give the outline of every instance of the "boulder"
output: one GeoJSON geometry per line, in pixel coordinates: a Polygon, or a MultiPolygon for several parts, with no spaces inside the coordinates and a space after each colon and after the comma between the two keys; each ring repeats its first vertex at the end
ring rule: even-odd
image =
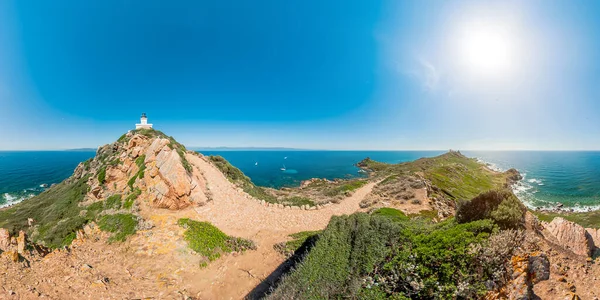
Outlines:
{"type": "Polygon", "coordinates": [[[508,170],[504,173],[507,176],[506,183],[509,186],[514,184],[519,181],[523,179],[522,175],[516,169],[512,168],[508,170]]]}
{"type": "Polygon", "coordinates": [[[550,263],[546,255],[542,253],[543,254],[538,254],[529,256],[528,263],[528,276],[532,284],[535,284],[541,281],[548,280],[550,276],[550,263]]]}
{"type": "Polygon", "coordinates": [[[12,251],[7,251],[2,253],[1,256],[9,258],[12,262],[18,262],[19,258],[19,255],[17,251],[11,250],[12,251]]]}
{"type": "Polygon", "coordinates": [[[587,228],[585,229],[592,239],[593,243],[596,248],[600,248],[600,229],[587,228]]]}
{"type": "MultiPolygon", "coordinates": [[[[508,299],[528,300],[533,298],[533,285],[541,281],[548,280],[550,275],[550,263],[546,255],[542,253],[534,253],[530,255],[516,255],[511,258],[511,262],[513,270],[510,281],[505,288],[508,299]]],[[[505,298],[496,298],[500,300],[505,298]]]]}
{"type": "Polygon", "coordinates": [[[23,254],[25,253],[26,245],[26,235],[24,231],[19,231],[19,235],[17,238],[17,251],[19,254],[23,254]]]}
{"type": "Polygon", "coordinates": [[[0,250],[5,251],[7,250],[10,245],[10,233],[7,229],[1,228],[0,229],[0,250]]]}
{"type": "Polygon", "coordinates": [[[578,255],[585,256],[591,256],[594,246],[592,238],[588,232],[581,226],[573,222],[568,221],[562,218],[558,217],[553,219],[553,221],[545,225],[545,227],[549,232],[557,241],[559,245],[568,250],[569,250],[578,255]]]}
{"type": "Polygon", "coordinates": [[[513,270],[511,277],[511,281],[506,287],[506,291],[509,299],[522,300],[526,300],[531,299],[531,291],[532,285],[528,275],[528,258],[525,256],[513,256],[511,259],[513,270]]]}

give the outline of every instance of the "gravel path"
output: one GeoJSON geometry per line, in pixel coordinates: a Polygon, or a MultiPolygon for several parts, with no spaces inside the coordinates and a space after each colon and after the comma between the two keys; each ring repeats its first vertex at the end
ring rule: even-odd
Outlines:
{"type": "Polygon", "coordinates": [[[231,184],[221,172],[203,159],[195,156],[189,156],[188,159],[201,170],[208,183],[213,195],[213,201],[202,207],[196,208],[198,219],[210,222],[229,235],[247,238],[253,240],[259,248],[255,251],[249,251],[241,255],[229,255],[213,262],[201,272],[194,274],[190,274],[190,290],[199,291],[199,296],[203,299],[241,299],[257,285],[276,269],[285,259],[273,249],[273,245],[287,240],[289,234],[303,231],[324,229],[332,216],[337,215],[351,214],[360,209],[359,204],[364,197],[370,192],[376,183],[370,183],[362,187],[338,204],[334,204],[318,210],[294,210],[265,206],[231,184]]]}

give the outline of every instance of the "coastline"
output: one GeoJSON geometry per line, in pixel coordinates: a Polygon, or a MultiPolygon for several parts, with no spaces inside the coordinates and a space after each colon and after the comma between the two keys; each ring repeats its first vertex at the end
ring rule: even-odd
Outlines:
{"type": "MultiPolygon", "coordinates": [[[[600,203],[590,206],[583,206],[576,203],[572,206],[567,206],[561,202],[552,202],[542,199],[536,198],[535,193],[529,191],[534,188],[533,184],[537,183],[540,187],[544,185],[540,180],[534,178],[530,179],[527,178],[527,173],[522,173],[518,170],[522,177],[522,178],[510,186],[511,189],[517,198],[529,209],[536,212],[558,214],[573,214],[593,212],[600,211],[600,203]],[[531,197],[535,200],[549,203],[545,206],[535,205],[530,201],[531,197]]],[[[497,172],[503,172],[507,171],[494,163],[486,161],[478,157],[472,157],[490,171],[497,172]]]]}

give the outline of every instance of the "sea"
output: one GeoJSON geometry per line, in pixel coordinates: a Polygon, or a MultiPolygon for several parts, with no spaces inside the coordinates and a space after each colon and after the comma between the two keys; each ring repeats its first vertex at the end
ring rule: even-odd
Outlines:
{"type": "MultiPolygon", "coordinates": [[[[514,188],[515,194],[530,208],[550,208],[561,202],[565,207],[577,211],[600,210],[600,152],[505,151],[462,151],[465,155],[476,158],[490,167],[500,171],[515,168],[521,172],[524,178],[514,188]]],[[[313,178],[323,178],[332,179],[365,177],[354,164],[367,157],[385,163],[397,163],[410,161],[423,157],[434,157],[446,151],[316,151],[294,150],[255,150],[249,151],[209,150],[200,152],[205,155],[221,155],[241,170],[257,185],[275,188],[299,186],[301,181],[313,178]]],[[[0,151],[0,207],[8,206],[37,195],[52,185],[60,182],[71,175],[78,163],[94,156],[94,151],[0,151]]]]}

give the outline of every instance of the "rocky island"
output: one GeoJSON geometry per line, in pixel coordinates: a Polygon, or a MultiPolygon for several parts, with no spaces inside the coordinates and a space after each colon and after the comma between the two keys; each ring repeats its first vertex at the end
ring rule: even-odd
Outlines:
{"type": "Polygon", "coordinates": [[[513,194],[509,187],[521,178],[517,170],[497,172],[455,150],[437,157],[398,164],[385,164],[367,158],[356,165],[369,174],[368,178],[330,181],[316,179],[305,182],[298,188],[271,189],[258,186],[222,157],[207,156],[188,150],[173,138],[151,128],[141,128],[123,135],[116,142],[99,148],[94,158],[79,164],[71,177],[41,194],[0,212],[0,261],[1,299],[281,299],[325,299],[330,298],[385,299],[597,299],[600,274],[597,259],[600,240],[599,222],[574,223],[569,216],[532,214],[513,194]]]}

